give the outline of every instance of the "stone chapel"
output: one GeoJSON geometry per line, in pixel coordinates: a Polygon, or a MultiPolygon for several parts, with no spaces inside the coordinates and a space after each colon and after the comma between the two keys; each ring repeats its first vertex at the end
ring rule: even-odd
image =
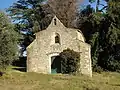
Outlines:
{"type": "MultiPolygon", "coordinates": [[[[89,44],[85,43],[85,39],[82,33],[79,29],[74,29],[65,27],[57,17],[55,16],[52,20],[50,24],[47,28],[47,29],[40,31],[35,34],[36,35],[36,39],[27,47],[27,72],[35,72],[47,74],[51,74],[53,69],[56,68],[61,65],[58,56],[59,58],[59,54],[64,50],[68,48],[77,52],[80,52],[80,73],[85,75],[92,76],[91,56],[91,46],[89,44]],[[52,64],[54,63],[58,64],[57,65],[53,67],[52,64]]],[[[55,73],[61,73],[59,72],[61,71],[57,72],[55,73]]]]}

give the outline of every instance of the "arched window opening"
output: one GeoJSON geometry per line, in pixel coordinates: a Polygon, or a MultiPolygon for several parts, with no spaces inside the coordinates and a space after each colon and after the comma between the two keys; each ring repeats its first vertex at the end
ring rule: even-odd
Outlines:
{"type": "Polygon", "coordinates": [[[59,43],[60,45],[60,38],[59,34],[56,34],[55,39],[55,43],[59,43]]]}
{"type": "Polygon", "coordinates": [[[56,20],[55,18],[54,21],[54,25],[57,25],[56,20]]]}

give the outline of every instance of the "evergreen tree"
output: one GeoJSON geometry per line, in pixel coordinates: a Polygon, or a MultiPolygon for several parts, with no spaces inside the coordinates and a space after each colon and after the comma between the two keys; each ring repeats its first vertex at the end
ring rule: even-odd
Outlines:
{"type": "Polygon", "coordinates": [[[16,24],[16,26],[15,24],[17,30],[19,31],[17,32],[20,32],[23,38],[19,41],[21,42],[20,44],[22,48],[21,51],[21,55],[22,57],[22,53],[26,50],[26,48],[35,38],[34,33],[35,33],[46,28],[50,23],[51,19],[52,19],[53,15],[51,14],[52,10],[48,4],[44,4],[46,0],[18,0],[17,2],[12,5],[12,6],[7,9],[7,11],[9,15],[16,24]]]}
{"type": "Polygon", "coordinates": [[[78,25],[83,32],[86,38],[86,40],[90,45],[91,43],[92,49],[92,61],[93,69],[94,69],[100,66],[101,67],[105,70],[118,71],[120,70],[120,60],[119,62],[120,56],[120,50],[119,52],[120,44],[120,20],[119,22],[120,16],[119,10],[120,8],[120,1],[111,0],[111,1],[106,2],[108,3],[107,8],[105,13],[99,12],[100,11],[94,12],[93,13],[89,6],[81,12],[79,16],[80,16],[79,20],[78,21],[78,25]],[[81,19],[81,15],[83,21],[80,23],[79,23],[81,19]]]}
{"type": "Polygon", "coordinates": [[[48,18],[48,16],[50,17],[50,15],[49,15],[48,15],[50,10],[46,12],[45,11],[45,7],[46,9],[50,6],[48,6],[43,3],[47,0],[19,0],[15,3],[10,7],[9,7],[7,11],[13,20],[16,22],[16,21],[24,27],[21,27],[25,29],[23,30],[29,31],[33,33],[38,32],[40,30],[44,29],[46,27],[46,23],[49,22],[49,19],[44,19],[45,17],[48,18]],[[46,22],[43,21],[47,20],[46,21],[46,22]]]}
{"type": "Polygon", "coordinates": [[[18,40],[18,33],[15,32],[17,31],[15,31],[13,26],[7,16],[2,12],[0,12],[0,68],[6,68],[6,66],[12,64],[13,61],[17,59],[18,55],[18,48],[17,44],[18,40]]]}
{"type": "Polygon", "coordinates": [[[120,6],[119,8],[120,4],[120,1],[112,0],[110,0],[108,3],[107,13],[106,18],[104,22],[104,25],[102,26],[106,27],[104,31],[105,31],[104,42],[103,46],[102,44],[103,50],[101,53],[101,56],[99,57],[103,57],[105,58],[100,58],[101,60],[100,62],[101,66],[105,68],[106,69],[114,71],[119,71],[120,69],[120,49],[119,51],[120,45],[120,21],[119,22],[120,16],[120,11],[119,13],[120,6]],[[103,65],[102,63],[103,61],[103,65]]]}

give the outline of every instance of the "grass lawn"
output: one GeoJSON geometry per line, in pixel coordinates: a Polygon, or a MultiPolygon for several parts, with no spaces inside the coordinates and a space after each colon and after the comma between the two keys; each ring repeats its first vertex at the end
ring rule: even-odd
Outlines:
{"type": "Polygon", "coordinates": [[[1,77],[0,78],[0,90],[120,90],[120,75],[119,73],[111,72],[104,72],[100,74],[96,73],[93,73],[93,77],[92,78],[85,76],[77,76],[61,75],[47,75],[35,73],[31,73],[21,72],[14,70],[15,71],[8,70],[6,74],[5,74],[1,77]]]}

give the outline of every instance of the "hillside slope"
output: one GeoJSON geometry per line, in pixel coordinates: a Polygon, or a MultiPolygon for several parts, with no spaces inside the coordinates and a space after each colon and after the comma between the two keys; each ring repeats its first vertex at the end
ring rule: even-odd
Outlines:
{"type": "Polygon", "coordinates": [[[0,90],[120,90],[120,74],[118,73],[104,72],[101,74],[94,73],[92,78],[91,78],[84,76],[77,76],[61,75],[47,75],[35,73],[24,73],[14,72],[10,72],[0,77],[0,90]]]}

